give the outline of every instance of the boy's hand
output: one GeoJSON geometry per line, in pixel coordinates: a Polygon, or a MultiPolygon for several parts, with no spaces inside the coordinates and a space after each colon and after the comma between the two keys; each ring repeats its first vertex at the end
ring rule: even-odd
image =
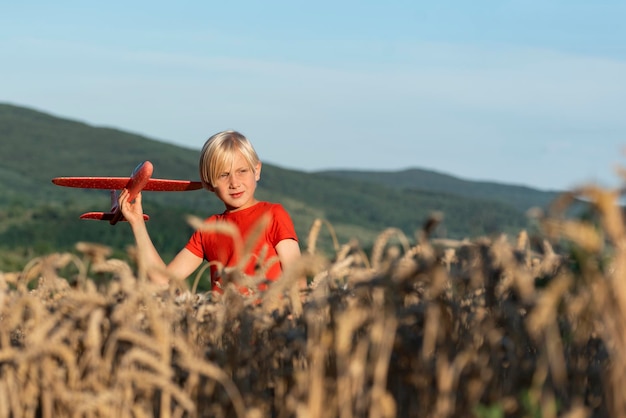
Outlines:
{"type": "Polygon", "coordinates": [[[139,221],[143,221],[144,217],[143,215],[142,202],[141,204],[142,197],[141,192],[138,193],[133,201],[129,201],[129,197],[130,195],[127,189],[123,189],[118,199],[118,204],[124,217],[128,222],[132,224],[139,221]]]}

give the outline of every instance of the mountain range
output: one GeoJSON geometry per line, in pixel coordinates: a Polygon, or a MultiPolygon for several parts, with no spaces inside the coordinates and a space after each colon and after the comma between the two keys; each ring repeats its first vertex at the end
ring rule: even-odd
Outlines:
{"type": "MultiPolygon", "coordinates": [[[[89,210],[107,210],[110,205],[109,193],[99,190],[69,189],[52,185],[51,178],[62,176],[127,176],[138,163],[149,159],[155,166],[153,177],[198,180],[198,149],[186,148],[113,128],[94,126],[25,107],[0,103],[0,269],[17,268],[22,257],[53,250],[66,250],[79,241],[92,241],[110,245],[120,254],[134,241],[126,224],[113,227],[104,222],[77,220],[81,212],[89,210]]],[[[264,163],[257,198],[282,203],[291,214],[304,251],[311,224],[319,218],[332,227],[323,231],[318,239],[330,246],[332,230],[341,244],[355,238],[367,249],[384,229],[394,227],[412,238],[433,212],[443,214],[443,221],[435,231],[436,236],[457,239],[500,233],[516,233],[530,225],[526,213],[531,207],[544,207],[559,195],[559,191],[543,191],[523,186],[465,180],[446,174],[417,168],[395,171],[373,171],[335,170],[304,172],[264,163]]],[[[191,231],[185,220],[186,215],[206,216],[223,210],[221,203],[208,191],[196,191],[181,193],[145,192],[144,208],[151,216],[149,227],[156,245],[167,255],[173,255],[185,242],[191,231]]]]}

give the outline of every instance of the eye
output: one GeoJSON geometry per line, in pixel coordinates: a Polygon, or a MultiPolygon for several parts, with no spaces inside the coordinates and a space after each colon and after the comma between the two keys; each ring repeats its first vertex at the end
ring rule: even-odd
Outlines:
{"type": "Polygon", "coordinates": [[[221,179],[227,178],[229,174],[227,173],[221,173],[219,176],[220,180],[221,179]]]}

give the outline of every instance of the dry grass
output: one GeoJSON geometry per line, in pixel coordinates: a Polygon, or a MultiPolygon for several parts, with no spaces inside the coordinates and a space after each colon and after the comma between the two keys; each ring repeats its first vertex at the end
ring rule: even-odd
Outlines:
{"type": "Polygon", "coordinates": [[[157,289],[144,279],[146,265],[135,274],[127,264],[110,258],[110,249],[93,244],[77,244],[78,255],[55,254],[33,260],[22,272],[0,274],[0,417],[335,417],[371,417],[626,416],[626,257],[624,223],[615,193],[588,186],[558,200],[550,213],[536,217],[542,232],[530,238],[523,230],[514,240],[499,237],[440,243],[428,237],[440,218],[434,215],[412,241],[393,227],[381,233],[369,257],[354,243],[333,242],[336,252],[331,260],[316,254],[316,241],[323,225],[334,236],[331,224],[315,221],[301,263],[263,293],[243,296],[234,287],[244,285],[254,289],[258,280],[244,279],[237,269],[228,270],[223,295],[195,293],[200,275],[190,289],[183,285],[157,289]],[[573,196],[583,196],[592,203],[595,225],[563,216],[573,196]],[[298,295],[296,279],[305,273],[311,280],[305,295],[298,295]],[[94,277],[108,277],[106,285],[97,287],[94,277]]]}

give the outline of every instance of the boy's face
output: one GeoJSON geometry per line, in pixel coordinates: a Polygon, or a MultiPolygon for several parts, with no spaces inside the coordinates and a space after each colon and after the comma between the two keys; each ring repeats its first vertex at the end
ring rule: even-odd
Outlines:
{"type": "Polygon", "coordinates": [[[245,209],[254,205],[257,201],[254,196],[257,182],[260,178],[261,165],[260,161],[254,169],[250,167],[247,161],[239,151],[235,156],[231,167],[226,167],[225,171],[219,174],[215,186],[213,190],[219,199],[223,201],[228,211],[235,211],[245,209]]]}

